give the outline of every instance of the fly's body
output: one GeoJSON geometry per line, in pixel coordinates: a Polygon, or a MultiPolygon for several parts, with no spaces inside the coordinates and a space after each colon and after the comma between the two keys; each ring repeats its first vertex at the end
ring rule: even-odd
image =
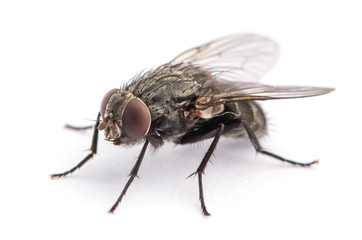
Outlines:
{"type": "MultiPolygon", "coordinates": [[[[161,146],[164,141],[171,141],[177,144],[181,144],[194,143],[206,139],[214,137],[220,122],[225,124],[223,135],[235,137],[247,137],[240,120],[247,122],[259,137],[265,133],[266,121],[262,110],[256,103],[252,101],[228,103],[208,107],[208,108],[197,106],[196,99],[200,98],[200,89],[203,89],[210,81],[214,81],[213,76],[208,72],[195,67],[172,66],[174,67],[162,67],[154,71],[149,72],[133,81],[125,89],[143,101],[150,111],[151,115],[151,125],[148,133],[150,144],[156,147],[161,146]]],[[[121,144],[124,142],[113,142],[116,144],[121,144]]]]}
{"type": "Polygon", "coordinates": [[[256,102],[264,100],[310,97],[328,93],[334,89],[315,87],[280,86],[267,85],[258,83],[259,79],[274,63],[278,55],[278,45],[270,39],[261,36],[249,34],[240,34],[219,39],[184,52],[168,63],[156,69],[137,76],[127,85],[119,89],[112,89],[104,96],[94,129],[91,147],[91,151],[81,162],[71,169],[63,173],[50,175],[53,178],[65,176],[84,165],[97,151],[98,131],[104,130],[106,140],[116,145],[131,145],[143,142],[143,148],[130,174],[130,178],[119,197],[109,212],[113,213],[136,176],[149,144],[156,148],[161,146],[166,141],[171,141],[177,144],[184,144],[195,143],[206,139],[214,138],[199,167],[192,175],[197,175],[199,184],[199,197],[204,215],[210,215],[205,206],[202,183],[202,175],[211,156],[221,136],[249,138],[256,151],[285,162],[303,166],[309,166],[317,162],[301,163],[286,159],[263,149],[257,139],[266,133],[267,125],[263,111],[256,102]]]}

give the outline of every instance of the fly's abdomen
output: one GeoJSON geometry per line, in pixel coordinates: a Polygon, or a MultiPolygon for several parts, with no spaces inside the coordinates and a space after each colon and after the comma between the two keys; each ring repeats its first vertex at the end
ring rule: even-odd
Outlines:
{"type": "Polygon", "coordinates": [[[201,117],[192,121],[189,120],[189,124],[184,125],[184,134],[180,135],[173,139],[174,143],[182,144],[193,143],[214,137],[221,123],[224,125],[223,135],[230,137],[247,137],[247,133],[243,126],[242,121],[248,125],[253,130],[257,137],[263,136],[266,132],[266,120],[263,112],[259,105],[254,102],[248,101],[238,102],[224,104],[222,112],[212,117],[208,117],[207,119],[201,117]]]}
{"type": "Polygon", "coordinates": [[[230,129],[226,129],[225,134],[223,135],[234,137],[247,137],[246,131],[240,121],[241,120],[247,124],[253,131],[257,137],[261,137],[266,134],[267,126],[265,115],[263,111],[259,105],[255,102],[251,101],[239,101],[241,102],[229,103],[225,104],[225,113],[229,111],[229,112],[233,114],[235,120],[239,120],[239,125],[233,125],[230,129]]]}

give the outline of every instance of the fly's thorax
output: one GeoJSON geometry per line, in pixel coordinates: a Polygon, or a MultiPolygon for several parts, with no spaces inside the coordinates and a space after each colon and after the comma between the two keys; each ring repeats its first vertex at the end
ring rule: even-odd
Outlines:
{"type": "Polygon", "coordinates": [[[101,130],[105,130],[106,139],[112,141],[119,143],[128,143],[143,138],[148,133],[151,122],[151,116],[148,108],[142,100],[138,98],[128,91],[120,89],[112,89],[103,98],[101,106],[101,111],[102,121],[97,129],[101,130]]]}

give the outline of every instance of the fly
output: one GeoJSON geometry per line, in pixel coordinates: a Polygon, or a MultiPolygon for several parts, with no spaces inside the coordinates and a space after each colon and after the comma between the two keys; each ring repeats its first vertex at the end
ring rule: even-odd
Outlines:
{"type": "MultiPolygon", "coordinates": [[[[199,198],[203,215],[210,215],[205,205],[202,181],[202,176],[211,156],[214,151],[221,136],[240,138],[249,138],[256,151],[282,161],[301,166],[310,166],[318,161],[302,163],[290,160],[263,149],[258,139],[267,133],[267,123],[264,113],[257,101],[265,100],[310,97],[329,93],[335,89],[330,88],[289,86],[273,86],[258,83],[259,79],[276,61],[278,54],[278,46],[274,41],[262,36],[250,34],[240,34],[222,38],[183,52],[171,61],[155,69],[135,77],[133,81],[121,88],[115,88],[106,93],[102,101],[94,128],[90,152],[83,160],[70,170],[62,173],[51,175],[51,178],[63,177],[73,172],[81,167],[97,153],[98,131],[104,131],[105,139],[116,145],[124,146],[137,144],[143,142],[143,147],[133,168],[130,173],[130,177],[119,197],[108,212],[113,213],[121,201],[138,172],[148,146],[158,148],[166,141],[170,141],[176,144],[189,144],[212,138],[213,140],[198,168],[191,176],[198,175],[199,198]]],[[[74,129],[87,129],[80,128],[69,126],[74,129]]]]}

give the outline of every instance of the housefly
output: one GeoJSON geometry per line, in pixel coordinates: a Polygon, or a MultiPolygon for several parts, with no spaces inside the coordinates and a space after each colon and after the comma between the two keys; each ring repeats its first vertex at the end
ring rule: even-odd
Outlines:
{"type": "MultiPolygon", "coordinates": [[[[155,69],[135,77],[130,83],[123,87],[113,89],[106,93],[101,103],[94,129],[90,152],[83,160],[70,170],[62,173],[50,175],[54,178],[63,177],[80,168],[97,153],[98,131],[104,131],[106,140],[116,145],[126,146],[143,143],[143,147],[130,173],[130,177],[119,197],[108,212],[113,213],[121,201],[138,172],[148,146],[157,148],[163,145],[164,141],[170,141],[176,144],[186,144],[195,143],[209,138],[213,139],[197,170],[189,176],[197,175],[201,208],[204,215],[210,215],[205,205],[203,192],[202,177],[207,164],[221,136],[240,138],[249,138],[256,151],[282,161],[301,166],[309,166],[317,162],[302,163],[289,160],[271,152],[264,150],[258,139],[266,134],[267,122],[263,111],[257,102],[263,100],[298,98],[315,96],[329,93],[335,89],[330,88],[289,86],[274,86],[257,83],[259,79],[274,63],[278,55],[278,46],[274,41],[262,36],[250,34],[239,34],[222,38],[183,52],[171,61],[155,69]]],[[[80,129],[75,127],[69,126],[69,128],[80,129]]]]}

